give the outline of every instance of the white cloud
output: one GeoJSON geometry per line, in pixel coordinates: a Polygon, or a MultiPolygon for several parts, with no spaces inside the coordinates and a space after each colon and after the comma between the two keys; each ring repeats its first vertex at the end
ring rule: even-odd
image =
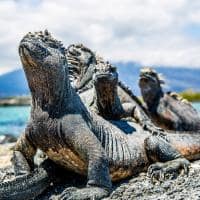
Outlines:
{"type": "MultiPolygon", "coordinates": [[[[81,42],[87,45],[94,50],[96,50],[108,59],[114,61],[136,61],[146,65],[173,65],[193,67],[200,67],[200,37],[194,37],[185,30],[193,24],[200,26],[200,16],[199,14],[200,4],[198,0],[178,0],[174,1],[170,0],[109,0],[100,0],[96,1],[90,0],[34,0],[30,1],[18,0],[1,0],[0,5],[0,65],[12,69],[20,66],[20,63],[17,50],[19,42],[23,35],[30,31],[36,31],[47,28],[67,46],[72,43],[81,42]]],[[[3,68],[0,67],[0,74],[3,68]]]]}

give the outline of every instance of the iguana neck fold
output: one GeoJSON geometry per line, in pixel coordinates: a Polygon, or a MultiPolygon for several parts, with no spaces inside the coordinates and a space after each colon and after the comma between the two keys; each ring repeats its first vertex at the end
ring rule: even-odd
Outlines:
{"type": "Polygon", "coordinates": [[[153,111],[157,109],[156,108],[160,98],[164,95],[163,91],[161,89],[156,91],[152,90],[151,92],[146,93],[143,91],[142,90],[142,95],[148,109],[149,110],[153,111]]]}
{"type": "Polygon", "coordinates": [[[108,119],[113,119],[121,117],[118,114],[122,112],[123,109],[121,105],[120,100],[117,93],[117,88],[118,84],[116,79],[116,81],[109,81],[106,76],[104,80],[96,80],[94,84],[93,93],[94,91],[93,104],[96,105],[98,107],[97,109],[99,113],[103,118],[108,119]]]}
{"type": "Polygon", "coordinates": [[[156,73],[155,71],[150,68],[146,68],[148,67],[142,69],[140,75],[139,84],[141,91],[141,93],[145,103],[146,103],[147,108],[152,111],[155,109],[156,109],[156,105],[158,104],[159,100],[164,94],[162,90],[161,85],[164,82],[160,78],[156,73]]]}
{"type": "Polygon", "coordinates": [[[32,109],[36,110],[40,110],[48,112],[48,114],[52,117],[59,117],[64,114],[68,112],[68,107],[70,111],[72,107],[71,103],[69,106],[69,102],[73,102],[70,100],[73,99],[73,88],[69,85],[69,81],[65,78],[64,77],[63,84],[61,87],[62,88],[61,90],[57,90],[50,86],[53,86],[54,82],[50,83],[51,82],[51,78],[50,80],[46,77],[44,77],[44,81],[45,80],[41,86],[43,88],[41,93],[35,92],[33,88],[32,93],[32,109]],[[51,89],[49,90],[48,88],[50,87],[51,89]]]}

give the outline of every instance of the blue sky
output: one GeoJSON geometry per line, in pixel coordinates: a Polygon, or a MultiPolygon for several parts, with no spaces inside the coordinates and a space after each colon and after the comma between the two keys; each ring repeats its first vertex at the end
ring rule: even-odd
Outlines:
{"type": "Polygon", "coordinates": [[[27,32],[43,30],[47,28],[54,36],[62,41],[66,47],[72,43],[83,43],[109,60],[113,62],[123,62],[132,61],[140,63],[143,65],[152,65],[179,66],[200,68],[200,0],[194,0],[122,0],[55,0],[0,0],[0,74],[13,70],[20,67],[20,62],[18,54],[18,45],[20,40],[27,32]]]}

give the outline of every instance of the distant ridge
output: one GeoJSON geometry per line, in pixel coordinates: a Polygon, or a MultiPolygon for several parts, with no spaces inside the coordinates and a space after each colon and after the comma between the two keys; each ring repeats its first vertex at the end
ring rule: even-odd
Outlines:
{"type": "MultiPolygon", "coordinates": [[[[196,69],[176,67],[156,67],[156,71],[163,74],[166,80],[166,84],[165,89],[169,91],[169,90],[179,92],[181,92],[187,89],[192,89],[192,90],[200,92],[200,69],[196,69]]],[[[29,91],[28,87],[23,70],[19,69],[0,76],[0,97],[14,96],[23,95],[28,95],[29,91]]],[[[139,72],[141,67],[138,63],[128,62],[126,63],[114,63],[118,68],[119,75],[121,80],[127,84],[133,91],[136,95],[140,95],[140,90],[139,92],[138,84],[139,72]]]]}
{"type": "Polygon", "coordinates": [[[27,95],[29,94],[29,90],[28,87],[24,73],[22,69],[18,69],[20,70],[17,70],[4,74],[0,76],[0,97],[14,96],[23,95],[27,95]]]}

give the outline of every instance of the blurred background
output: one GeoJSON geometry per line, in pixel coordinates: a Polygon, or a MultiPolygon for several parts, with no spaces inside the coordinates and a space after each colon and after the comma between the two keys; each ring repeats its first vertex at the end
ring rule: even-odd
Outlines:
{"type": "Polygon", "coordinates": [[[138,80],[140,68],[144,66],[149,66],[155,68],[157,72],[162,73],[166,81],[164,88],[167,91],[174,91],[179,93],[191,101],[193,101],[193,105],[200,111],[200,4],[200,0],[178,0],[174,1],[170,0],[164,0],[160,1],[154,0],[99,0],[95,1],[89,0],[1,0],[0,3],[0,113],[0,135],[7,134],[19,135],[24,129],[26,123],[29,117],[30,105],[29,91],[25,77],[21,65],[18,54],[18,45],[22,37],[29,31],[38,31],[47,29],[57,38],[63,42],[66,47],[73,43],[82,43],[118,67],[120,79],[128,85],[138,97],[140,95],[138,84],[138,80]]]}

